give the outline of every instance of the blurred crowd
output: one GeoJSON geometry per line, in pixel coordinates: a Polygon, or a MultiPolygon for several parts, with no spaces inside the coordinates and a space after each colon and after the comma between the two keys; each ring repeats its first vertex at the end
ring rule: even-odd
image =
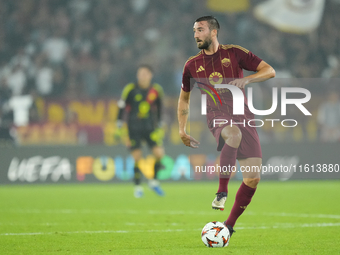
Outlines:
{"type": "MultiPolygon", "coordinates": [[[[105,97],[118,98],[125,84],[134,80],[136,67],[143,62],[149,64],[155,68],[155,80],[163,86],[166,95],[175,99],[180,89],[183,65],[189,56],[195,55],[198,51],[194,42],[192,30],[193,21],[198,17],[209,14],[215,15],[221,25],[219,41],[224,44],[239,44],[249,49],[272,65],[277,71],[277,77],[286,78],[322,78],[327,79],[340,77],[340,17],[340,4],[335,0],[327,1],[321,25],[314,33],[302,35],[283,33],[256,20],[252,13],[253,6],[263,1],[259,0],[251,1],[251,6],[248,11],[237,13],[216,13],[207,8],[206,0],[47,0],[0,0],[0,116],[4,124],[11,116],[11,109],[27,104],[32,104],[29,118],[36,121],[37,115],[34,104],[35,97],[71,99],[105,97]]],[[[312,93],[317,93],[327,102],[327,91],[319,86],[311,86],[312,93]]],[[[338,90],[333,85],[332,90],[338,90]]]]}

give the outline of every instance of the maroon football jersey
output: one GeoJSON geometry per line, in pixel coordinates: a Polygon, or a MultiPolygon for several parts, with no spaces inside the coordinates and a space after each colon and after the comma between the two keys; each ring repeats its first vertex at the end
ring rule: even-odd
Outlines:
{"type": "MultiPolygon", "coordinates": [[[[206,55],[203,49],[197,55],[189,58],[184,67],[182,81],[182,89],[187,92],[191,91],[195,84],[201,88],[209,91],[215,97],[216,105],[213,99],[207,94],[207,121],[209,126],[212,119],[215,118],[232,119],[236,121],[253,118],[253,114],[249,110],[247,100],[243,89],[245,108],[245,116],[241,115],[232,116],[233,108],[233,99],[229,90],[227,89],[216,89],[216,90],[222,101],[222,105],[220,104],[218,99],[211,89],[211,86],[218,84],[228,84],[228,82],[237,78],[243,78],[243,69],[251,71],[255,71],[262,60],[251,52],[243,47],[235,45],[219,45],[217,52],[211,55],[206,55]]],[[[205,90],[200,92],[206,94],[205,90]]]]}

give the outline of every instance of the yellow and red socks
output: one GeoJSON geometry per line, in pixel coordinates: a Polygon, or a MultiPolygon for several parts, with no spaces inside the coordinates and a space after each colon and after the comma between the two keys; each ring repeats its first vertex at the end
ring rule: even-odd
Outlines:
{"type": "Polygon", "coordinates": [[[244,211],[251,201],[252,198],[256,190],[256,188],[252,188],[248,186],[243,182],[242,183],[240,187],[237,192],[236,196],[235,201],[230,214],[228,218],[225,222],[225,225],[229,225],[233,227],[234,227],[235,223],[238,218],[244,211]]]}

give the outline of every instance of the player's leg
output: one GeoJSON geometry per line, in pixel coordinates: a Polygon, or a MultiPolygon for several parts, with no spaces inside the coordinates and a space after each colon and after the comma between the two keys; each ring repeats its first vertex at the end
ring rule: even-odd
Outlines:
{"type": "Polygon", "coordinates": [[[236,196],[235,201],[230,214],[228,218],[225,222],[229,229],[233,230],[234,224],[235,226],[236,221],[239,217],[244,211],[249,204],[256,190],[258,184],[260,180],[260,176],[262,160],[261,158],[253,157],[255,158],[239,159],[239,161],[243,177],[243,181],[237,192],[236,196]]]}
{"type": "Polygon", "coordinates": [[[134,184],[136,185],[140,185],[141,183],[141,175],[140,170],[138,165],[140,158],[141,160],[142,154],[142,150],[139,148],[131,150],[131,156],[133,157],[134,161],[134,184]]]}
{"type": "Polygon", "coordinates": [[[155,145],[157,146],[152,147],[152,152],[156,160],[155,162],[154,169],[154,179],[158,179],[157,178],[158,171],[164,167],[161,163],[161,159],[163,158],[164,154],[164,148],[161,146],[155,145]]]}
{"type": "MultiPolygon", "coordinates": [[[[230,174],[230,178],[228,179],[231,179],[235,177],[237,173],[236,169],[237,171],[237,165],[235,165],[235,171],[232,171],[230,174]]],[[[217,166],[220,162],[220,155],[218,155],[215,161],[215,163],[217,166]]]]}
{"type": "Polygon", "coordinates": [[[158,171],[164,167],[161,163],[161,160],[164,155],[164,148],[161,146],[157,146],[157,145],[151,148],[154,156],[156,160],[154,167],[154,177],[153,179],[149,181],[149,185],[152,190],[157,194],[160,196],[164,196],[165,194],[160,185],[160,183],[157,176],[158,175],[158,171]]]}
{"type": "Polygon", "coordinates": [[[155,129],[157,130],[150,130],[150,131],[145,138],[146,141],[151,149],[154,156],[156,160],[154,167],[154,178],[149,181],[149,186],[156,194],[160,196],[164,196],[164,192],[160,186],[160,184],[157,178],[158,171],[163,167],[161,163],[161,159],[163,158],[164,154],[164,149],[162,145],[163,133],[159,131],[161,130],[159,129],[155,129]]]}
{"type": "Polygon", "coordinates": [[[134,160],[134,177],[133,179],[135,187],[134,188],[134,195],[137,199],[138,198],[142,197],[144,193],[141,184],[142,174],[140,170],[138,165],[140,160],[142,156],[141,143],[141,138],[140,134],[137,130],[131,129],[129,128],[130,148],[130,153],[134,160]]]}
{"type": "Polygon", "coordinates": [[[136,149],[131,150],[131,156],[133,157],[134,161],[134,179],[133,179],[135,187],[134,190],[134,195],[137,199],[138,198],[142,197],[144,193],[141,184],[142,174],[139,168],[138,163],[142,156],[142,151],[140,148],[136,148],[136,149]]]}
{"type": "Polygon", "coordinates": [[[230,179],[231,173],[232,168],[235,167],[238,147],[239,147],[242,138],[242,134],[240,130],[237,126],[227,126],[222,129],[220,136],[220,142],[218,143],[223,143],[220,158],[220,164],[221,170],[219,173],[219,187],[217,192],[216,197],[212,203],[212,208],[215,209],[224,210],[224,205],[227,197],[228,189],[228,184],[230,179]]]}

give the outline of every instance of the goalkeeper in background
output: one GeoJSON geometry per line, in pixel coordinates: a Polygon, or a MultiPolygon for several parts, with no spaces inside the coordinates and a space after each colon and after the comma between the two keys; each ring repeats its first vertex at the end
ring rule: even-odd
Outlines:
{"type": "Polygon", "coordinates": [[[153,73],[152,68],[147,65],[139,65],[137,72],[137,82],[128,84],[124,87],[121,98],[118,102],[119,111],[117,121],[117,129],[119,134],[123,125],[123,119],[126,113],[127,115],[127,124],[129,136],[129,142],[128,146],[134,159],[134,183],[135,185],[134,196],[138,198],[142,197],[144,193],[141,183],[142,174],[138,166],[139,161],[142,156],[142,151],[141,149],[142,141],[146,142],[151,150],[156,160],[154,167],[154,178],[148,182],[151,189],[161,196],[163,196],[164,192],[161,188],[157,179],[157,173],[163,166],[160,161],[164,154],[164,149],[162,145],[162,141],[165,133],[161,127],[161,115],[163,95],[163,89],[158,83],[152,83],[153,73]]]}

